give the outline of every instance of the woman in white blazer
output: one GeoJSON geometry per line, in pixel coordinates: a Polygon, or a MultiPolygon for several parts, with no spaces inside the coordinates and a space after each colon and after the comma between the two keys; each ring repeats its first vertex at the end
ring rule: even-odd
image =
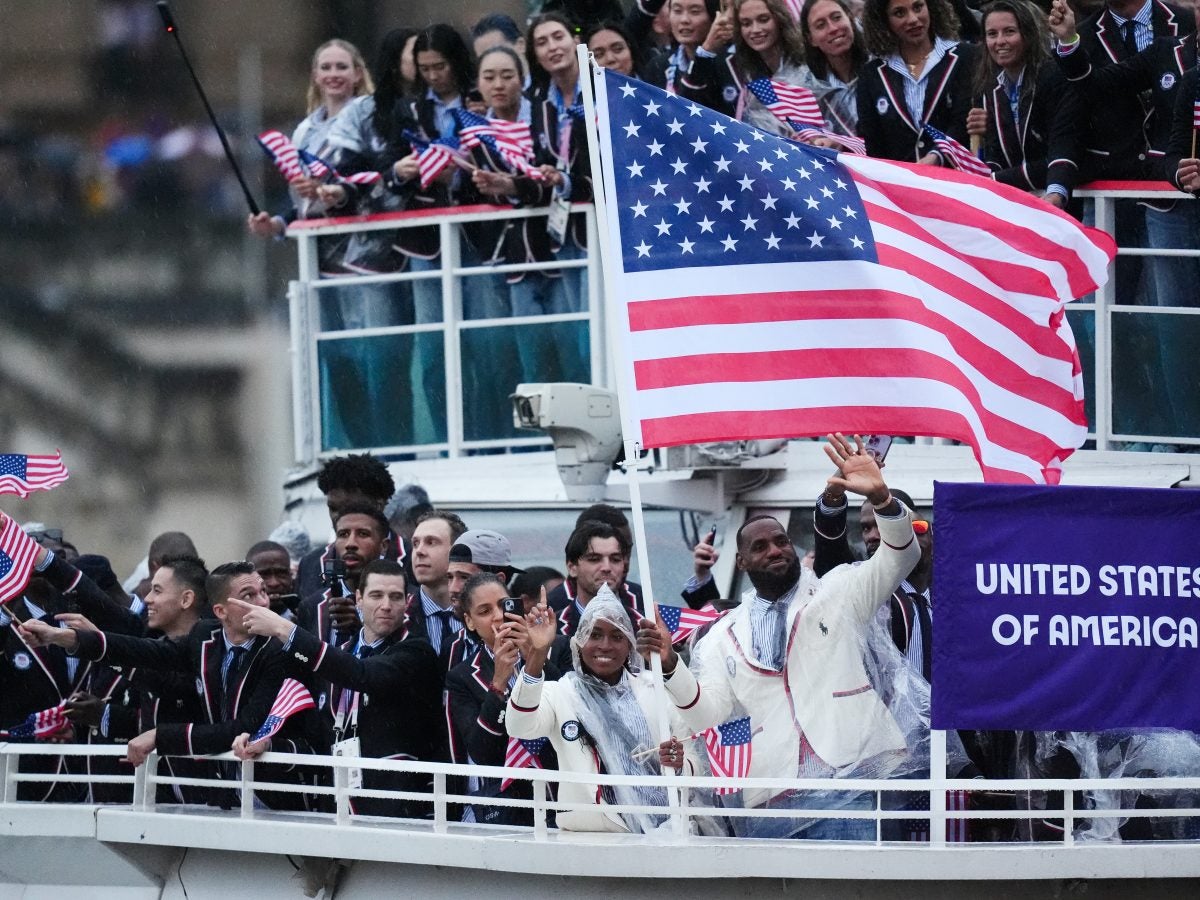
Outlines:
{"type": "MultiPolygon", "coordinates": [[[[543,682],[542,668],[556,633],[554,615],[542,604],[527,617],[525,665],[510,694],[505,721],[510,737],[529,739],[548,736],[554,748],[562,771],[596,774],[661,775],[663,762],[680,769],[686,762],[678,742],[666,741],[661,750],[654,736],[655,707],[653,673],[643,671],[627,610],[605,586],[587,605],[571,642],[575,670],[556,682],[543,682]]],[[[665,816],[607,812],[605,804],[667,805],[666,791],[660,787],[616,787],[563,782],[558,795],[562,802],[589,804],[593,807],[557,814],[559,828],[574,831],[647,832],[658,828],[665,816]]],[[[675,735],[680,738],[688,733],[681,722],[676,722],[675,735]]]]}

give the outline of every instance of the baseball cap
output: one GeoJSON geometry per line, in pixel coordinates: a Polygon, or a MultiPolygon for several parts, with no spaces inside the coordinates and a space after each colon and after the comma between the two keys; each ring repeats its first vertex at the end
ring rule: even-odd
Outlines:
{"type": "Polygon", "coordinates": [[[485,567],[503,568],[515,573],[524,571],[511,565],[511,546],[509,540],[503,535],[491,530],[476,529],[465,532],[454,542],[449,553],[449,560],[453,562],[463,562],[485,567]]]}

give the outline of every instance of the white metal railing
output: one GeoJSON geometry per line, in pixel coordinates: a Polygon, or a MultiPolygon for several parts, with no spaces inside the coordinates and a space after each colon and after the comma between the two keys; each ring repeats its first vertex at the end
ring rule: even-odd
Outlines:
{"type": "MultiPolygon", "coordinates": [[[[398,335],[435,335],[444,341],[446,440],[366,447],[382,454],[433,453],[454,456],[486,448],[509,448],[546,443],[542,437],[504,437],[472,441],[464,438],[463,419],[478,412],[479,398],[464,395],[462,336],[475,329],[508,326],[519,330],[557,322],[586,322],[590,337],[590,367],[592,383],[611,388],[605,347],[604,304],[594,210],[589,204],[575,207],[587,216],[589,254],[581,260],[524,264],[464,266],[459,261],[459,230],[464,224],[544,217],[547,210],[476,207],[430,212],[411,212],[296,223],[288,230],[299,250],[299,277],[290,290],[296,459],[308,462],[336,449],[322,446],[324,422],[319,348],[335,342],[398,335]],[[587,311],[563,315],[465,320],[462,314],[462,279],[514,272],[580,268],[587,268],[587,311]],[[322,236],[436,226],[442,250],[441,268],[429,271],[319,278],[315,241],[322,236]],[[441,280],[442,322],[421,325],[413,324],[330,332],[321,330],[321,293],[334,288],[435,280],[441,280]]],[[[1134,317],[1148,323],[1153,316],[1200,317],[1200,307],[1164,307],[1139,305],[1137,297],[1117,297],[1111,270],[1108,283],[1091,298],[1076,302],[1069,308],[1077,329],[1083,316],[1087,317],[1094,385],[1089,386],[1095,409],[1090,431],[1098,449],[1108,449],[1116,442],[1164,443],[1200,448],[1200,436],[1120,432],[1117,427],[1122,409],[1164,402],[1162,397],[1114,398],[1113,348],[1121,342],[1124,330],[1113,317],[1134,317]]],[[[1094,203],[1096,227],[1114,235],[1117,201],[1190,199],[1164,182],[1122,182],[1083,187],[1076,194],[1094,203]]],[[[1119,257],[1199,257],[1200,249],[1156,250],[1139,247],[1119,247],[1119,257]]],[[[387,399],[375,397],[371,409],[374,415],[388,415],[392,408],[387,399]]]]}
{"type": "MultiPolygon", "coordinates": [[[[1122,433],[1116,429],[1113,370],[1114,314],[1143,317],[1161,315],[1200,316],[1200,306],[1190,308],[1145,306],[1137,303],[1138,298],[1116,297],[1115,260],[1108,279],[1090,302],[1078,301],[1071,309],[1090,312],[1093,322],[1094,346],[1094,383],[1092,390],[1095,411],[1090,433],[1100,450],[1109,449],[1113,442],[1165,443],[1200,448],[1200,436],[1122,433]]],[[[1116,236],[1116,203],[1120,201],[1169,200],[1191,201],[1192,197],[1178,191],[1167,182],[1102,182],[1076,190],[1076,196],[1095,202],[1095,227],[1116,236]]],[[[1118,247],[1118,257],[1200,257],[1200,247],[1181,250],[1157,250],[1140,247],[1118,247]]],[[[1154,403],[1157,398],[1140,396],[1137,403],[1154,403]]]]}
{"type": "Polygon", "coordinates": [[[430,820],[391,820],[351,815],[352,797],[416,801],[431,805],[433,833],[451,834],[455,805],[529,809],[534,825],[476,826],[523,834],[538,843],[552,834],[547,813],[599,809],[595,805],[551,799],[549,785],[566,783],[599,786],[632,785],[666,789],[668,806],[605,804],[604,812],[646,814],[660,817],[664,823],[653,839],[683,844],[711,839],[693,835],[693,822],[700,817],[748,821],[774,819],[824,819],[869,820],[874,824],[875,842],[887,847],[914,846],[883,841],[883,822],[899,820],[929,820],[929,840],[919,844],[930,848],[946,847],[946,823],[976,820],[1048,820],[1062,823],[1061,841],[1038,841],[1037,847],[1062,849],[1076,846],[1075,829],[1080,820],[1200,817],[1200,807],[1134,808],[1137,797],[1151,793],[1200,791],[1200,777],[981,780],[939,777],[888,779],[715,778],[707,776],[633,777],[394,760],[268,753],[255,762],[237,762],[230,753],[210,758],[240,765],[239,781],[160,775],[156,753],[129,775],[32,773],[20,771],[20,757],[123,758],[124,747],[104,745],[4,744],[0,744],[0,777],[4,807],[38,806],[16,800],[19,785],[57,783],[131,785],[131,804],[110,804],[106,807],[175,816],[179,805],[160,807],[155,798],[159,785],[233,791],[239,799],[238,808],[227,813],[242,820],[276,820],[285,813],[264,810],[255,801],[256,789],[331,798],[333,811],[302,814],[302,819],[345,826],[360,818],[379,823],[430,825],[430,820]],[[743,808],[714,804],[710,791],[719,786],[772,791],[772,796],[787,791],[814,791],[824,796],[865,795],[868,803],[849,809],[835,800],[802,808],[743,808]],[[948,809],[946,792],[985,792],[989,795],[1039,793],[1047,800],[1047,809],[948,809]],[[351,789],[347,775],[352,768],[391,773],[425,773],[432,777],[432,792],[351,789]],[[531,782],[532,798],[482,797],[448,791],[447,780],[452,777],[508,778],[531,782]],[[331,770],[327,785],[315,786],[256,780],[256,765],[273,763],[331,770]],[[909,798],[922,792],[928,796],[928,808],[891,808],[886,798],[896,795],[909,798]],[[1077,808],[1074,791],[1104,801],[1101,808],[1077,808]]]}
{"type": "MultiPolygon", "coordinates": [[[[589,341],[588,368],[592,384],[607,385],[609,380],[603,323],[601,317],[601,269],[595,253],[580,258],[528,263],[463,265],[460,256],[462,226],[547,217],[548,210],[475,206],[427,212],[401,212],[332,220],[312,220],[293,224],[288,233],[298,244],[299,276],[289,289],[296,460],[307,461],[346,447],[328,446],[323,439],[327,429],[320,362],[320,348],[339,342],[396,336],[420,336],[441,341],[446,396],[444,410],[429,409],[431,416],[444,415],[445,438],[370,446],[375,452],[388,455],[421,453],[457,456],[479,450],[548,444],[542,436],[501,436],[469,440],[463,427],[467,416],[479,413],[479,397],[464,396],[463,336],[476,329],[512,328],[514,340],[545,343],[546,335],[534,333],[537,326],[576,323],[587,329],[589,341]],[[319,277],[317,239],[340,235],[433,227],[439,231],[440,263],[435,269],[362,275],[319,277]],[[585,269],[587,308],[577,312],[529,316],[466,319],[463,307],[464,278],[491,278],[493,290],[508,291],[497,279],[511,273],[548,272],[585,269]],[[339,288],[440,281],[441,321],[336,330],[323,329],[321,294],[339,288]]],[[[573,211],[585,215],[589,247],[597,247],[595,212],[591,204],[576,204],[573,211]]],[[[372,397],[371,415],[388,416],[395,411],[388,397],[372,397]]]]}

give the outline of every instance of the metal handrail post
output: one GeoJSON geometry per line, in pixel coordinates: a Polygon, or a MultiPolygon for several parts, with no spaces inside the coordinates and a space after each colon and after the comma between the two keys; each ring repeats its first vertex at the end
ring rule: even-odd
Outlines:
{"type": "Polygon", "coordinates": [[[594,205],[586,211],[587,249],[588,320],[591,373],[591,384],[613,389],[608,368],[605,316],[609,314],[607,300],[604,296],[603,272],[600,258],[598,224],[594,205]]]}
{"type": "Polygon", "coordinates": [[[241,764],[241,795],[240,814],[241,818],[253,818],[254,812],[254,792],[251,786],[254,779],[254,762],[250,760],[243,760],[241,764]]]}
{"type": "MultiPolygon", "coordinates": [[[[1112,389],[1111,307],[1115,301],[1115,277],[1118,256],[1110,265],[1109,277],[1096,293],[1094,329],[1094,368],[1095,378],[1094,393],[1096,450],[1109,450],[1110,437],[1113,432],[1112,389]]],[[[1105,197],[1094,197],[1096,227],[1115,237],[1115,208],[1113,199],[1105,197]]]]}
{"type": "Polygon", "coordinates": [[[438,772],[434,774],[433,780],[434,792],[434,822],[433,829],[435,833],[446,834],[448,821],[446,795],[446,774],[438,772]]]}
{"type": "Polygon", "coordinates": [[[462,378],[459,364],[461,357],[459,323],[462,318],[462,300],[461,277],[453,273],[460,265],[460,244],[458,240],[458,226],[451,222],[443,221],[439,226],[442,260],[442,313],[445,383],[447,441],[449,445],[448,455],[452,458],[462,455],[464,408],[462,392],[462,378]]]}
{"type": "Polygon", "coordinates": [[[340,826],[349,824],[351,815],[349,793],[349,769],[343,766],[335,766],[333,770],[335,794],[335,807],[336,823],[340,826]]]}
{"type": "Polygon", "coordinates": [[[929,802],[930,814],[930,846],[941,847],[946,844],[946,833],[948,824],[946,814],[947,807],[946,796],[947,739],[945,730],[930,730],[930,776],[931,786],[929,802]]]}
{"type": "Polygon", "coordinates": [[[547,812],[547,784],[544,780],[534,779],[531,782],[533,797],[534,831],[534,841],[545,841],[548,835],[547,812]]]}
{"type": "Polygon", "coordinates": [[[2,780],[3,804],[10,804],[16,802],[16,785],[15,776],[19,763],[19,758],[16,754],[6,753],[0,754],[0,776],[2,780]]]}

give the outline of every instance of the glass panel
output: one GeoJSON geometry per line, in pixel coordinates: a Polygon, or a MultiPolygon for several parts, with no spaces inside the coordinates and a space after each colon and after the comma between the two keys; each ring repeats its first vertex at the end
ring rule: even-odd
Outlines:
{"type": "Polygon", "coordinates": [[[513,425],[509,396],[521,381],[521,364],[517,354],[517,332],[526,330],[510,326],[461,330],[461,346],[464,437],[467,441],[536,436],[538,432],[517,430],[513,425]]]}
{"type": "Polygon", "coordinates": [[[320,311],[320,328],[323,333],[367,328],[409,325],[414,324],[413,301],[413,285],[407,281],[377,284],[347,285],[317,289],[314,293],[318,299],[320,311]]]}
{"type": "Polygon", "coordinates": [[[510,395],[519,383],[567,381],[586,384],[591,383],[588,321],[467,328],[460,332],[462,369],[464,434],[466,440],[487,440],[511,437],[530,437],[537,433],[515,429],[512,423],[510,395]]]}
{"type": "Polygon", "coordinates": [[[320,341],[318,345],[319,389],[321,400],[321,445],[323,451],[446,442],[444,344],[440,332],[414,335],[393,335],[320,341]]]}
{"type": "Polygon", "coordinates": [[[1113,313],[1113,366],[1114,424],[1118,433],[1200,437],[1200,363],[1195,350],[1200,346],[1200,315],[1113,313]]]}
{"type": "Polygon", "coordinates": [[[1085,395],[1085,406],[1088,429],[1094,432],[1095,426],[1095,401],[1094,397],[1095,379],[1095,358],[1094,354],[1095,340],[1095,315],[1092,310],[1078,309],[1067,306],[1067,319],[1072,329],[1081,361],[1085,395]]]}

